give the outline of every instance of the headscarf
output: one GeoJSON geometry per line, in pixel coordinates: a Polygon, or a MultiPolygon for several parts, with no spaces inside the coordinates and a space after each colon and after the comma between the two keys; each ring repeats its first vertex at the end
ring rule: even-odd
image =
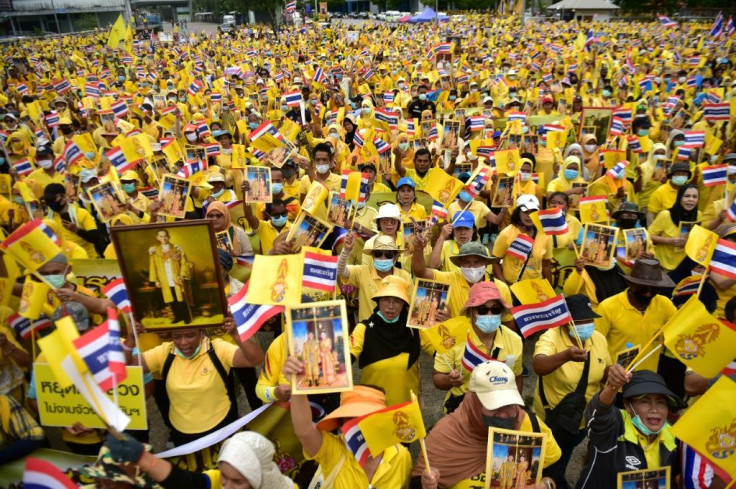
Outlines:
{"type": "Polygon", "coordinates": [[[572,150],[576,150],[580,151],[581,154],[585,154],[581,145],[577,143],[573,143],[568,146],[567,147],[564,152],[564,158],[566,158],[571,155],[570,154],[572,150]]]}
{"type": "Polygon", "coordinates": [[[225,223],[223,230],[215,230],[215,232],[220,232],[227,231],[232,244],[234,253],[237,255],[241,255],[241,249],[240,244],[235,235],[235,229],[231,222],[231,217],[228,209],[224,202],[217,201],[213,201],[208,206],[206,213],[206,218],[214,210],[216,210],[223,214],[225,223]]]}
{"type": "Polygon", "coordinates": [[[407,369],[411,368],[418,359],[420,352],[420,338],[412,328],[405,327],[408,317],[408,306],[405,305],[400,314],[397,322],[389,324],[378,314],[378,307],[375,308],[373,314],[363,323],[368,325],[365,331],[363,350],[359,358],[359,367],[362,369],[371,364],[405,353],[409,354],[407,369]]]}

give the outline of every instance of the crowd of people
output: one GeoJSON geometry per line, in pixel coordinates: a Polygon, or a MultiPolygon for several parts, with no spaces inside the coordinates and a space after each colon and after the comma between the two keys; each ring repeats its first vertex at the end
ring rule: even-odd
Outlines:
{"type": "MultiPolygon", "coordinates": [[[[736,280],[685,253],[688,234],[696,224],[736,243],[736,212],[729,211],[736,195],[736,52],[732,20],[722,19],[719,33],[711,23],[532,21],[521,27],[518,17],[471,14],[463,23],[396,25],[377,23],[236,28],[231,34],[175,33],[172,42],[141,34],[109,43],[108,32],[26,41],[4,46],[1,102],[0,221],[5,236],[36,219],[55,235],[61,252],[31,274],[6,255],[0,284],[0,369],[1,464],[28,456],[48,444],[48,434],[59,430],[66,451],[99,457],[96,463],[69,474],[77,481],[115,481],[123,487],[328,488],[501,488],[616,488],[618,472],[669,467],[673,485],[688,479],[671,423],[715,382],[689,369],[665,350],[649,355],[632,370],[617,356],[634,346],[645,347],[693,294],[717,319],[736,322],[736,280]],[[63,428],[40,426],[33,364],[47,361],[35,343],[54,329],[53,322],[69,315],[81,333],[101,326],[114,302],[103,294],[91,271],[78,278],[74,270],[103,268],[120,258],[110,235],[117,227],[206,219],[218,237],[216,259],[226,296],[260,288],[268,277],[250,275],[253,256],[299,254],[303,245],[317,246],[337,257],[337,297],[347,303],[350,362],[355,363],[356,385],[348,392],[315,396],[292,393],[292,377],[303,374],[309,386],[331,385],[336,375],[330,340],[310,333],[302,356],[290,355],[284,315],[274,316],[254,338],[241,342],[235,319],[227,315],[219,328],[193,328],[182,245],[160,229],[140,281],[163,296],[148,316],[171,318],[172,327],[149,332],[121,316],[126,363],[143,366],[145,390],[159,409],[148,420],[165,426],[170,447],[196,442],[232,423],[245,412],[238,379],[251,410],[272,402],[284,412],[264,430],[247,429],[185,461],[157,457],[147,445],[148,430],[111,435],[79,423],[63,428]],[[358,462],[339,429],[346,423],[413,398],[441,419],[428,428],[424,455],[400,443],[358,462]],[[528,479],[541,460],[514,454],[487,474],[488,428],[547,434],[541,479],[528,479]],[[530,302],[521,296],[521,284],[529,284],[540,303],[562,293],[572,321],[525,338],[510,309],[530,302]],[[14,328],[28,281],[45,281],[55,289],[41,299],[49,326],[27,335],[14,328]],[[419,280],[446,284],[447,298],[428,299],[419,317],[431,319],[443,339],[461,338],[440,348],[421,328],[406,327],[419,280]],[[361,173],[360,198],[329,213],[351,171],[361,173]],[[547,233],[538,226],[539,211],[561,209],[565,233],[547,233]],[[439,406],[424,400],[430,388],[447,393],[439,406]],[[572,462],[574,449],[587,440],[585,459],[572,462]],[[247,167],[265,167],[256,180],[247,179],[247,167]],[[432,366],[431,375],[419,369],[424,354],[432,366]],[[614,231],[588,236],[597,225],[614,231]],[[324,234],[318,224],[338,219],[324,234]]],[[[725,487],[729,480],[717,472],[698,487],[725,487]]],[[[304,294],[303,302],[325,300],[304,294]]]]}

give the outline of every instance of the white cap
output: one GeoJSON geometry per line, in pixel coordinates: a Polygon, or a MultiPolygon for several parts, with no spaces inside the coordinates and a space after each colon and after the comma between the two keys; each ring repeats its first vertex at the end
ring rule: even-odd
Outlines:
{"type": "Polygon", "coordinates": [[[513,404],[524,406],[524,402],[518,391],[513,371],[505,363],[497,361],[490,361],[477,365],[471,374],[469,382],[469,390],[475,393],[485,409],[494,410],[513,404]]]}
{"type": "Polygon", "coordinates": [[[263,84],[265,83],[263,79],[259,78],[256,80],[256,84],[263,84]]]}
{"type": "Polygon", "coordinates": [[[297,85],[302,83],[302,81],[301,77],[298,77],[298,76],[293,79],[293,84],[297,85]]]}
{"type": "Polygon", "coordinates": [[[539,202],[536,196],[529,194],[522,194],[517,198],[516,202],[516,206],[524,212],[528,212],[534,210],[539,210],[539,202]]]}
{"type": "Polygon", "coordinates": [[[379,207],[377,216],[374,218],[377,220],[384,218],[391,218],[401,220],[399,207],[396,204],[390,203],[389,204],[385,204],[379,207]]]}
{"type": "Polygon", "coordinates": [[[207,182],[209,183],[220,182],[224,183],[225,182],[225,178],[221,173],[217,172],[213,172],[208,175],[207,182]]]}
{"type": "Polygon", "coordinates": [[[493,102],[493,101],[492,97],[488,96],[485,96],[482,102],[485,104],[487,102],[493,102]]]}
{"type": "Polygon", "coordinates": [[[287,477],[281,474],[277,465],[272,461],[275,451],[272,443],[266,438],[256,432],[239,432],[224,442],[220,450],[217,462],[226,462],[242,475],[254,489],[293,489],[293,482],[287,477]]]}

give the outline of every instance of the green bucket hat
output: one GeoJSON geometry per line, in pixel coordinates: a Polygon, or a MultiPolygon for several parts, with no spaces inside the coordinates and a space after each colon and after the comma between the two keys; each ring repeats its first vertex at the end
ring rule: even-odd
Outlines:
{"type": "Polygon", "coordinates": [[[459,267],[459,260],[468,256],[478,256],[486,260],[487,264],[492,263],[496,258],[490,254],[487,247],[481,243],[476,241],[471,241],[461,246],[458,254],[454,256],[450,257],[451,262],[459,267]]]}

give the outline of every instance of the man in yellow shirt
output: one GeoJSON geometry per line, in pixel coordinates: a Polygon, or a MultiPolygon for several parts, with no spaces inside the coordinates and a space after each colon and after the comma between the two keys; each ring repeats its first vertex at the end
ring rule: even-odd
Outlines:
{"type": "Polygon", "coordinates": [[[43,191],[46,186],[52,183],[64,184],[64,176],[54,168],[54,153],[49,146],[42,146],[37,149],[36,156],[36,164],[39,168],[31,172],[27,178],[27,182],[35,195],[39,198],[43,195],[43,191]]]}
{"type": "Polygon", "coordinates": [[[98,253],[95,247],[100,241],[99,234],[95,220],[89,212],[75,203],[68,203],[66,195],[66,189],[64,185],[59,183],[51,183],[44,188],[43,198],[51,212],[49,217],[58,223],[63,228],[62,233],[63,240],[70,240],[85,249],[89,257],[97,257],[98,253]]]}
{"type": "Polygon", "coordinates": [[[414,169],[404,169],[401,162],[403,156],[398,148],[395,150],[400,152],[395,159],[395,170],[399,177],[409,177],[415,182],[415,190],[419,191],[424,189],[428,184],[432,177],[435,173],[445,171],[452,176],[455,166],[455,160],[453,157],[447,169],[436,167],[431,167],[432,161],[431,155],[428,149],[424,148],[418,149],[414,155],[414,169]]]}
{"type": "Polygon", "coordinates": [[[254,215],[251,204],[244,202],[244,216],[250,228],[258,237],[260,241],[262,254],[268,254],[273,249],[275,240],[280,234],[288,231],[292,224],[288,219],[288,212],[282,200],[278,199],[274,199],[271,203],[266,204],[263,214],[266,220],[260,220],[254,215]]]}
{"type": "MultiPolygon", "coordinates": [[[[677,311],[670,299],[657,293],[663,288],[672,288],[675,284],[663,270],[658,260],[641,258],[637,260],[632,269],[631,274],[624,276],[629,285],[626,290],[606,299],[599,304],[597,312],[601,317],[596,320],[596,330],[606,337],[610,357],[614,362],[619,352],[626,350],[626,344],[645,346],[652,337],[677,311]]],[[[660,355],[652,355],[641,364],[638,369],[656,371],[660,355]]]]}
{"type": "Polygon", "coordinates": [[[301,202],[306,196],[313,181],[317,180],[325,185],[331,191],[340,192],[341,176],[332,172],[335,164],[330,145],[323,143],[318,143],[315,147],[313,152],[314,156],[314,163],[309,162],[306,158],[300,156],[300,166],[305,169],[306,174],[301,179],[299,189],[301,202]]]}
{"type": "Polygon", "coordinates": [[[650,197],[647,207],[647,220],[650,225],[658,213],[664,210],[670,209],[675,202],[679,188],[686,184],[692,177],[688,162],[676,162],[670,167],[668,176],[670,180],[656,189],[650,197]]]}

